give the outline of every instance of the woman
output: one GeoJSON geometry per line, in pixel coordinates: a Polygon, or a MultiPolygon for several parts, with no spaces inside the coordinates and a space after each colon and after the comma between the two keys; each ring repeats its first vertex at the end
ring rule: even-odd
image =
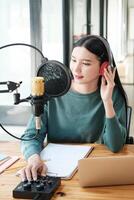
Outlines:
{"type": "MultiPolygon", "coordinates": [[[[27,142],[22,141],[22,151],[28,163],[27,166],[20,171],[21,178],[30,180],[32,179],[37,180],[37,174],[45,174],[47,170],[46,167],[41,160],[39,154],[43,147],[43,143],[47,133],[48,142],[61,143],[88,143],[99,142],[103,143],[113,152],[118,152],[123,146],[126,140],[126,105],[127,107],[126,95],[120,82],[114,60],[111,54],[108,42],[103,38],[91,35],[82,38],[78,41],[76,43],[72,52],[70,66],[74,78],[72,81],[70,90],[64,95],[60,97],[51,99],[44,108],[44,113],[42,117],[42,127],[38,139],[27,142]],[[107,69],[104,69],[104,75],[100,77],[100,69],[103,62],[106,61],[111,62],[107,69]]],[[[33,116],[29,123],[26,131],[24,137],[32,137],[35,133],[35,125],[33,116]]]]}

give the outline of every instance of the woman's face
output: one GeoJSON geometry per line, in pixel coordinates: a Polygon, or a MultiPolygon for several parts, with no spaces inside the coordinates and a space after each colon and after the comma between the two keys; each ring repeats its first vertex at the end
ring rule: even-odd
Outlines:
{"type": "Polygon", "coordinates": [[[97,56],[89,51],[84,47],[75,47],[72,52],[70,64],[70,68],[72,72],[74,79],[73,81],[76,83],[83,84],[88,84],[92,82],[98,82],[99,75],[100,61],[99,61],[97,56]]]}

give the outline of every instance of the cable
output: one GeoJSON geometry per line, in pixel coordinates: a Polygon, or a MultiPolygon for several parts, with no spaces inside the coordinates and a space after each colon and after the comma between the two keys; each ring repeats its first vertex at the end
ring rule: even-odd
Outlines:
{"type": "Polygon", "coordinates": [[[29,141],[37,138],[37,137],[39,133],[39,128],[37,131],[36,129],[36,133],[35,136],[29,139],[21,138],[18,137],[12,134],[5,129],[2,125],[1,123],[0,126],[0,127],[9,135],[19,140],[24,141],[29,141]]]}
{"type": "Polygon", "coordinates": [[[10,43],[12,44],[8,44],[0,47],[0,49],[6,48],[7,47],[20,45],[27,46],[32,48],[36,50],[40,53],[43,58],[45,58],[42,52],[36,47],[32,45],[24,43],[10,43]]]}

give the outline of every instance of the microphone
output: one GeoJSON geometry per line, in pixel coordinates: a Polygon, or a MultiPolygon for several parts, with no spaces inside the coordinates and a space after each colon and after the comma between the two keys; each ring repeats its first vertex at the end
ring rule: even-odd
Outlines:
{"type": "Polygon", "coordinates": [[[41,128],[41,119],[40,117],[42,113],[43,115],[44,109],[44,104],[52,98],[58,97],[63,95],[69,90],[71,83],[72,77],[73,79],[72,74],[69,68],[68,68],[63,64],[57,61],[53,60],[45,60],[39,67],[37,71],[37,76],[32,79],[32,90],[31,101],[33,113],[35,117],[35,120],[36,130],[40,130],[41,128]]]}
{"type": "Polygon", "coordinates": [[[45,86],[44,84],[45,82],[43,77],[34,77],[32,80],[32,89],[31,98],[32,110],[35,117],[35,122],[36,130],[40,130],[41,128],[41,119],[40,117],[42,113],[43,115],[44,109],[44,100],[45,86]]]}

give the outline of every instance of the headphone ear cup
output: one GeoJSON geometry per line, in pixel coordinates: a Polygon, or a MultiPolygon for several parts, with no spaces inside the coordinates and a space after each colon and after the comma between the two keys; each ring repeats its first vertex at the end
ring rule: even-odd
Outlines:
{"type": "Polygon", "coordinates": [[[100,76],[104,76],[104,69],[107,69],[109,65],[109,62],[106,61],[102,63],[100,69],[99,74],[100,76]]]}

